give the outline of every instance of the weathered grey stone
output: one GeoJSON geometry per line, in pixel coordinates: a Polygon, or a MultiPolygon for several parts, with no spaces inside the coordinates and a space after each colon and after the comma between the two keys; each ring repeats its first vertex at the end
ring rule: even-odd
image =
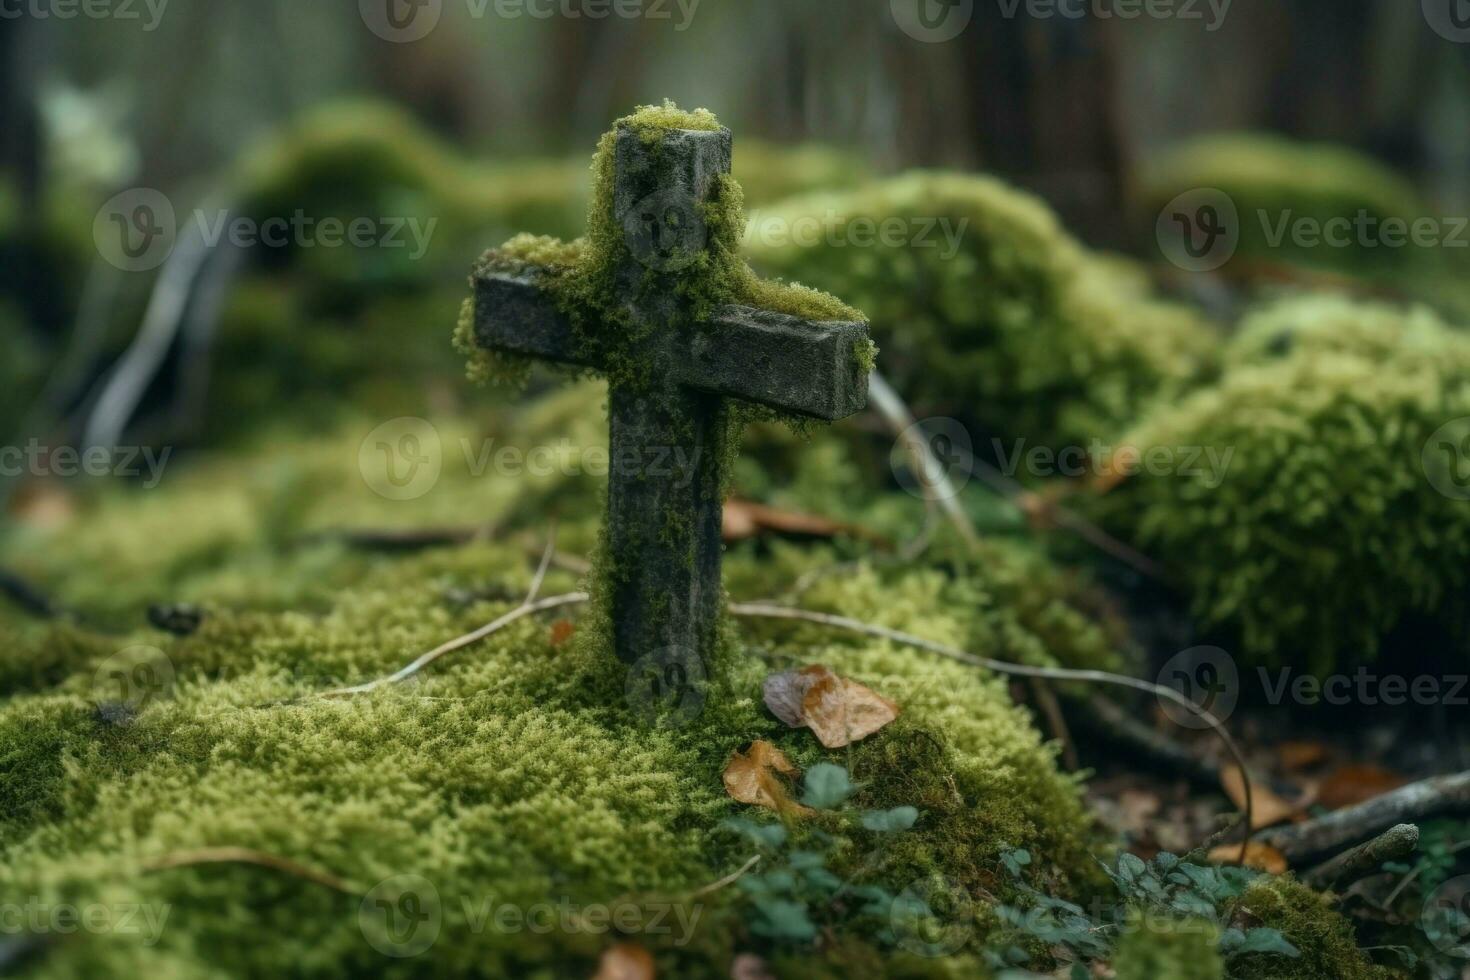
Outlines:
{"type": "MultiPolygon", "coordinates": [[[[630,664],[647,657],[705,655],[712,645],[721,602],[721,497],[729,431],[727,399],[737,398],[820,419],[837,420],[863,408],[867,378],[855,350],[868,337],[863,323],[817,322],[743,306],[723,306],[705,323],[681,322],[678,290],[639,288],[653,271],[673,283],[709,243],[701,212],[720,175],[730,171],[730,132],[670,131],[652,145],[626,127],[616,137],[613,216],[623,229],[628,255],[615,274],[615,306],[628,311],[641,339],[622,348],[647,370],[649,385],[613,384],[610,394],[610,465],[605,589],[611,593],[615,649],[630,664]]],[[[586,364],[570,319],[558,309],[532,272],[486,271],[476,281],[475,332],[480,346],[567,364],[586,364]]]]}

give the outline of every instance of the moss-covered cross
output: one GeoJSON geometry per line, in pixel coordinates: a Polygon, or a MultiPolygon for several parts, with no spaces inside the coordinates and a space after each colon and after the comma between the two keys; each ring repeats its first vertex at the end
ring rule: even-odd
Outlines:
{"type": "Polygon", "coordinates": [[[739,186],[730,178],[732,135],[706,111],[682,112],[668,103],[627,116],[603,139],[593,165],[597,181],[587,237],[571,243],[522,236],[487,254],[473,276],[474,296],[460,338],[503,362],[548,361],[605,375],[609,382],[610,431],[608,513],[598,587],[610,604],[614,649],[625,663],[672,651],[709,653],[721,610],[721,503],[741,424],[753,404],[783,415],[832,421],[863,409],[873,351],[862,316],[823,293],[755,278],[738,254],[742,218],[739,186]]]}

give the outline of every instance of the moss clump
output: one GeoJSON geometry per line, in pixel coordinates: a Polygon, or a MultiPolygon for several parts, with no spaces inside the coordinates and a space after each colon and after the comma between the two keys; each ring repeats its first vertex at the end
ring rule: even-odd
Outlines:
{"type": "MultiPolygon", "coordinates": [[[[1234,202],[1241,221],[1237,258],[1335,268],[1351,272],[1399,269],[1425,260],[1426,249],[1378,247],[1356,241],[1356,233],[1348,233],[1353,242],[1347,247],[1305,247],[1295,244],[1289,230],[1278,244],[1272,240],[1283,218],[1292,223],[1305,219],[1322,229],[1330,222],[1383,221],[1387,219],[1411,223],[1426,210],[1410,182],[1370,158],[1341,146],[1295,142],[1278,136],[1255,133],[1227,133],[1193,139],[1159,156],[1145,173],[1143,198],[1150,229],[1159,211],[1177,195],[1198,188],[1222,190],[1234,202]]],[[[1341,225],[1345,231],[1357,224],[1341,225]]]]}
{"type": "Polygon", "coordinates": [[[1225,970],[1218,948],[1219,930],[1204,920],[1162,921],[1156,916],[1137,916],[1129,920],[1117,944],[1112,964],[1115,980],[1224,980],[1225,970]]]}
{"type": "MultiPolygon", "coordinates": [[[[884,874],[894,882],[931,862],[966,883],[992,880],[1001,839],[1048,856],[1076,889],[1091,880],[1090,833],[1077,792],[998,678],[913,652],[813,628],[757,630],[742,621],[726,639],[749,645],[726,665],[699,714],[683,728],[648,729],[623,697],[620,670],[603,651],[585,609],[567,609],[575,638],[561,643],[547,618],[528,619],[436,664],[417,682],[346,701],[311,700],[313,692],[386,674],[429,648],[500,615],[524,594],[547,508],[559,510],[562,553],[587,553],[600,525],[600,474],[526,471],[513,480],[475,472],[460,443],[494,437],[497,446],[601,445],[600,386],[583,384],[479,424],[435,418],[444,472],[425,496],[400,502],[375,495],[360,470],[359,449],[376,422],[366,419],[314,440],[266,431],[254,445],[172,472],[157,490],[82,498],[73,524],[25,530],[0,548],[0,564],[22,570],[88,618],[88,627],[31,625],[6,606],[0,612],[8,636],[0,736],[0,892],[52,903],[139,903],[173,910],[156,946],[137,936],[82,936],[47,949],[32,972],[40,976],[145,972],[201,976],[223,963],[250,974],[591,975],[608,934],[503,932],[474,918],[485,906],[670,901],[721,877],[749,857],[718,826],[723,817],[751,811],[725,797],[719,774],[733,749],[766,737],[803,765],[848,761],[873,803],[922,806],[927,816],[884,874]],[[807,732],[785,729],[760,706],[760,683],[768,669],[818,660],[900,702],[901,721],[846,752],[826,753],[807,732]],[[418,874],[434,884],[442,905],[440,938],[422,957],[397,963],[372,949],[359,926],[363,893],[395,874],[418,874]],[[94,703],[97,671],[118,650],[141,642],[160,648],[173,666],[173,685],[121,723],[107,722],[94,703]],[[220,864],[147,873],[142,864],[161,855],[211,846],[254,847],[340,876],[358,891],[349,896],[264,868],[220,864]],[[479,543],[417,553],[362,553],[321,532],[334,528],[417,528],[476,524],[499,529],[479,543]],[[200,631],[183,639],[145,629],[144,607],[159,600],[196,602],[206,610],[200,631]]],[[[981,587],[952,588],[943,574],[848,577],[812,593],[817,608],[883,609],[886,624],[1024,657],[1071,649],[1104,655],[1105,639],[1078,613],[1017,611],[996,581],[1021,565],[986,561],[989,627],[970,617],[981,587]]],[[[654,950],[662,975],[723,975],[743,926],[721,892],[711,895],[688,945],[644,932],[630,937],[654,950]]],[[[860,962],[924,977],[950,970],[851,936],[839,949],[784,954],[789,976],[860,962]]],[[[739,552],[728,560],[732,581],[765,585],[770,560],[739,552]]],[[[545,594],[576,588],[574,577],[553,569],[545,594]]]]}
{"type": "Polygon", "coordinates": [[[1234,354],[1241,362],[1217,384],[1150,416],[1125,439],[1144,455],[1157,450],[1181,465],[1133,475],[1103,499],[1099,509],[1113,528],[1177,569],[1203,622],[1238,632],[1243,652],[1267,660],[1289,660],[1327,671],[1342,661],[1375,657],[1386,633],[1413,615],[1456,633],[1460,594],[1468,578],[1462,557],[1470,543],[1470,511],[1446,492],[1429,439],[1441,426],[1470,413],[1470,388],[1453,365],[1467,363],[1465,341],[1418,314],[1397,318],[1376,307],[1345,315],[1341,301],[1297,302],[1256,316],[1242,334],[1234,354]],[[1224,465],[1186,467],[1182,462],[1192,447],[1213,447],[1224,465]],[[1295,325],[1287,352],[1258,362],[1286,323],[1295,325]]]}
{"type": "Polygon", "coordinates": [[[1446,323],[1438,314],[1423,306],[1404,307],[1383,303],[1358,301],[1336,294],[1307,293],[1267,303],[1245,317],[1225,350],[1225,361],[1230,366],[1266,364],[1293,356],[1312,357],[1339,354],[1352,355],[1400,369],[1427,370],[1450,378],[1470,373],[1470,340],[1446,323]]]}
{"type": "Polygon", "coordinates": [[[1278,930],[1299,952],[1301,956],[1292,958],[1274,954],[1261,954],[1241,957],[1232,963],[1232,977],[1238,980],[1387,980],[1396,974],[1372,963],[1358,947],[1351,924],[1330,906],[1328,899],[1289,877],[1261,877],[1248,889],[1242,901],[1242,909],[1261,925],[1278,930]]]}
{"type": "Polygon", "coordinates": [[[744,190],[747,203],[762,206],[799,194],[823,190],[837,190],[858,186],[870,179],[870,170],[860,154],[828,146],[806,143],[793,146],[774,144],[744,137],[736,146],[731,171],[744,190]]]}
{"type": "Polygon", "coordinates": [[[810,282],[840,294],[869,314],[890,376],[910,398],[930,409],[955,415],[993,435],[1063,448],[1110,435],[1162,391],[1199,375],[1208,366],[1213,336],[1194,313],[1154,298],[1138,273],[1120,260],[1093,255],[1067,235],[1045,203],[993,179],[921,171],[845,193],[811,195],[765,210],[747,237],[747,249],[757,267],[810,282]],[[902,235],[882,234],[884,227],[904,229],[902,235]]]}

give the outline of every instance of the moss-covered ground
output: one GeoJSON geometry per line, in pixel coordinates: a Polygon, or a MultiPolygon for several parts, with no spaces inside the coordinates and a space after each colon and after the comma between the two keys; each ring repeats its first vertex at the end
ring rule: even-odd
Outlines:
{"type": "MultiPolygon", "coordinates": [[[[472,165],[399,117],[365,105],[313,118],[243,163],[235,177],[247,210],[440,215],[448,224],[419,265],[381,254],[267,255],[231,290],[202,444],[171,459],[158,486],[44,484],[18,499],[0,542],[0,567],[40,587],[62,612],[52,619],[0,604],[0,960],[31,976],[588,976],[619,940],[651,949],[663,976],[728,976],[735,953],[757,952],[779,976],[988,976],[1007,931],[1001,911],[1036,895],[1081,903],[1106,892],[1115,844],[1084,811],[1079,786],[1001,676],[878,639],[807,623],[726,621],[707,692],[681,724],[649,724],[606,646],[601,609],[579,602],[525,618],[397,683],[342,697],[324,692],[377,679],[519,605],[549,534],[558,547],[542,596],[584,588],[596,558],[605,482],[605,385],[473,361],[477,381],[513,375],[522,388],[474,391],[447,339],[463,298],[464,257],[523,230],[485,261],[541,267],[606,354],[624,342],[603,288],[623,244],[605,209],[582,210],[608,188],[607,144],[593,162],[472,165]],[[914,826],[900,834],[788,816],[802,846],[830,831],[828,870],[849,888],[893,892],[938,875],[969,897],[960,949],[937,956],[835,900],[817,943],[778,940],[754,927],[747,888],[727,881],[754,853],[725,819],[777,819],[728,797],[720,775],[734,752],[766,739],[804,771],[825,762],[846,768],[863,811],[915,807],[914,826]],[[784,727],[761,704],[767,674],[816,662],[898,703],[898,721],[848,749],[824,750],[810,731],[784,727]],[[8,927],[12,908],[127,913],[130,929],[8,927]],[[406,500],[383,478],[409,448],[439,473],[406,500]],[[408,958],[384,917],[433,923],[435,942],[408,958]],[[200,626],[179,636],[152,625],[162,605],[197,608],[200,626]],[[549,931],[494,912],[563,909],[549,931]],[[592,913],[607,906],[631,917],[609,929],[592,913]]],[[[743,165],[738,140],[735,170],[760,199],[800,192],[759,219],[965,221],[954,256],[918,247],[779,247],[742,237],[742,189],[726,180],[705,217],[714,242],[683,300],[693,312],[737,300],[817,316],[870,318],[885,372],[925,411],[954,413],[985,435],[1052,445],[1210,446],[1233,453],[1221,481],[1145,472],[1101,483],[1020,478],[1161,561],[1188,599],[1195,625],[1227,635],[1243,657],[1323,666],[1376,656],[1410,617],[1454,632],[1469,525],[1453,497],[1436,489],[1421,452],[1439,426],[1469,412],[1463,334],[1430,310],[1315,296],[1262,305],[1229,333],[1159,293],[1139,265],[1074,242],[1042,203],[987,178],[925,172],[873,183],[840,153],[754,151],[743,165]],[[753,275],[754,267],[831,289],[839,298],[753,275]]],[[[728,548],[724,582],[733,599],[782,598],[1011,662],[1139,671],[1142,654],[1097,563],[1056,547],[1045,512],[972,489],[961,501],[984,541],[905,550],[926,518],[923,503],[893,485],[885,437],[859,419],[816,433],[749,421],[729,482],[736,494],[859,528],[802,542],[763,536],[728,548]]],[[[1258,881],[1239,898],[1236,924],[1271,929],[1299,953],[1223,958],[1218,928],[1187,920],[1110,939],[1094,966],[1124,977],[1376,977],[1349,921],[1307,887],[1285,879],[1258,881]]],[[[634,115],[632,126],[711,129],[714,117],[663,106],[634,115]]],[[[1065,968],[1060,948],[1033,933],[1025,945],[1034,968],[1065,968]]],[[[3,394],[24,405],[32,371],[9,361],[3,394]]]]}

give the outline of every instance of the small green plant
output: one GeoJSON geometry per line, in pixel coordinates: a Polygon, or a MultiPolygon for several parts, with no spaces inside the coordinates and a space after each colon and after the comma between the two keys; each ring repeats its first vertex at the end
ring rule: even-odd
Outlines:
{"type": "Polygon", "coordinates": [[[1018,900],[995,908],[1004,929],[985,953],[986,962],[998,971],[1026,968],[1042,957],[1072,963],[1074,976],[1091,976],[1087,963],[1110,960],[1130,936],[1141,931],[1160,935],[1209,934],[1211,954],[1227,962],[1254,953],[1272,953],[1292,958],[1299,953],[1278,929],[1263,926],[1243,927],[1235,924],[1241,913],[1240,902],[1257,873],[1242,868],[1199,866],[1164,851],[1148,862],[1130,853],[1121,854],[1112,866],[1102,865],[1117,892],[1118,901],[1110,906],[1098,904],[1091,913],[1080,905],[1047,895],[1026,880],[1026,871],[1033,859],[1026,849],[1008,849],[1001,854],[1002,865],[1012,877],[1018,900]]]}
{"type": "MultiPolygon", "coordinates": [[[[829,862],[845,839],[818,827],[805,832],[798,843],[783,823],[760,823],[742,818],[725,820],[724,826],[757,846],[763,858],[762,871],[744,876],[736,883],[746,900],[750,932],[777,943],[809,943],[817,937],[821,925],[835,926],[860,920],[875,920],[886,925],[893,916],[898,898],[877,884],[859,884],[842,878],[829,869],[829,862]]],[[[823,815],[830,815],[837,829],[891,835],[909,830],[919,818],[919,811],[911,806],[862,811],[844,805],[862,787],[851,780],[848,769],[828,762],[813,766],[805,775],[800,803],[823,815]]],[[[892,944],[892,931],[885,925],[877,931],[879,940],[892,944]]]]}

